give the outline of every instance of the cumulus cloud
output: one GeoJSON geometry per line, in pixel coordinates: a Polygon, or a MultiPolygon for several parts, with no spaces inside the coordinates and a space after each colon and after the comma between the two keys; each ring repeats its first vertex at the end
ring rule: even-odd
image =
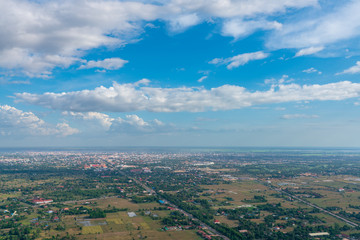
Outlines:
{"type": "Polygon", "coordinates": [[[302,49],[298,51],[295,55],[295,57],[298,57],[307,55],[311,55],[321,51],[325,48],[321,46],[319,47],[311,47],[302,49]]]}
{"type": "Polygon", "coordinates": [[[284,115],[280,118],[288,120],[291,119],[310,119],[319,118],[319,116],[318,115],[314,115],[298,114],[286,114],[284,115]]]}
{"type": "Polygon", "coordinates": [[[109,115],[103,113],[95,112],[88,112],[84,113],[78,112],[72,112],[66,111],[62,113],[62,114],[66,116],[71,116],[77,118],[79,118],[85,120],[92,120],[97,122],[100,123],[101,126],[107,130],[111,127],[112,123],[114,120],[114,118],[110,118],[109,115]]]}
{"type": "Polygon", "coordinates": [[[336,75],[345,74],[353,74],[360,73],[360,61],[357,61],[355,66],[353,66],[347,69],[342,72],[336,74],[336,75]]]}
{"type": "Polygon", "coordinates": [[[118,58],[107,58],[107,59],[96,61],[92,60],[87,62],[79,67],[79,69],[84,69],[97,68],[109,70],[116,70],[123,67],[129,61],[118,58]]]}
{"type": "Polygon", "coordinates": [[[53,135],[66,136],[75,134],[79,132],[79,130],[72,128],[66,123],[58,123],[55,127],[47,123],[41,119],[31,112],[26,112],[7,105],[0,105],[0,133],[4,135],[9,135],[13,134],[22,133],[34,135],[53,135]]]}
{"type": "Polygon", "coordinates": [[[156,119],[153,120],[148,122],[144,121],[143,119],[138,116],[134,114],[130,115],[126,115],[125,119],[122,118],[118,118],[114,120],[112,125],[110,129],[111,132],[115,132],[136,133],[154,133],[154,132],[158,133],[165,132],[171,130],[169,129],[174,130],[174,126],[165,124],[164,123],[156,119]]]}
{"type": "Polygon", "coordinates": [[[174,127],[170,124],[166,124],[156,119],[150,121],[146,121],[137,115],[133,114],[131,115],[127,115],[123,118],[119,117],[115,118],[103,113],[95,112],[84,112],[86,113],[78,112],[71,112],[65,111],[67,112],[63,112],[63,115],[68,116],[87,121],[94,121],[99,124],[103,129],[107,131],[113,132],[136,133],[134,132],[144,133],[161,132],[167,130],[174,127]]]}
{"type": "Polygon", "coordinates": [[[302,71],[302,72],[310,74],[311,73],[315,73],[322,74],[322,72],[318,70],[313,67],[306,69],[302,71]]]}
{"type": "Polygon", "coordinates": [[[196,13],[191,13],[193,14],[188,14],[177,16],[169,21],[170,23],[170,27],[171,31],[175,32],[179,32],[183,31],[188,28],[192,26],[197,25],[201,20],[196,13]]]}
{"type": "Polygon", "coordinates": [[[259,52],[246,53],[237,55],[233,57],[225,58],[216,58],[212,60],[208,63],[213,64],[227,65],[227,68],[230,69],[238,67],[246,64],[250,61],[254,60],[258,60],[266,58],[270,55],[261,51],[257,51],[259,52]]]}
{"type": "Polygon", "coordinates": [[[50,92],[42,94],[22,93],[15,94],[17,101],[22,101],[27,103],[60,110],[80,112],[122,112],[139,111],[162,112],[195,112],[239,109],[256,105],[302,101],[327,101],[331,100],[336,101],[359,97],[360,93],[360,83],[353,83],[349,81],[344,81],[327,84],[301,85],[293,83],[289,84],[283,83],[276,85],[271,85],[269,90],[252,92],[243,87],[234,85],[225,85],[211,89],[186,87],[176,88],[165,88],[145,86],[138,83],[128,84],[121,84],[114,82],[111,87],[100,86],[92,90],[87,90],[57,93],[50,92]]]}
{"type": "Polygon", "coordinates": [[[2,18],[0,25],[0,67],[19,70],[30,76],[49,76],[54,67],[67,67],[82,58],[84,51],[102,46],[109,47],[117,47],[123,45],[130,38],[138,34],[141,30],[140,21],[151,21],[156,19],[159,6],[151,4],[147,4],[136,1],[131,2],[109,1],[72,1],[68,0],[62,1],[37,1],[15,0],[13,1],[0,1],[0,14],[2,18]]]}

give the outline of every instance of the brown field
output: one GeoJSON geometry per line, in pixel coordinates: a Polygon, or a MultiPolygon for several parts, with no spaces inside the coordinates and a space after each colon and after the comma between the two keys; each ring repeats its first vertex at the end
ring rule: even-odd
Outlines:
{"type": "MultiPolygon", "coordinates": [[[[109,204],[111,207],[122,208],[128,208],[130,212],[131,211],[136,211],[140,209],[153,209],[154,207],[158,207],[162,206],[160,204],[155,202],[151,203],[145,203],[137,204],[133,203],[128,200],[116,197],[110,197],[108,198],[95,200],[97,204],[96,207],[104,209],[108,208],[109,204]]],[[[77,201],[77,203],[80,203],[85,201],[77,201]]]]}
{"type": "Polygon", "coordinates": [[[225,216],[217,216],[213,219],[219,220],[221,224],[222,223],[226,224],[230,227],[237,227],[238,225],[238,221],[236,220],[230,220],[225,216]]]}
{"type": "Polygon", "coordinates": [[[85,239],[89,240],[92,239],[117,240],[124,240],[141,239],[141,237],[148,237],[145,239],[156,240],[180,240],[178,239],[185,240],[199,240],[203,239],[201,238],[197,235],[195,231],[181,231],[167,232],[163,232],[151,230],[142,230],[140,231],[122,232],[104,233],[100,235],[88,235],[76,236],[80,239],[85,239]]]}
{"type": "MultiPolygon", "coordinates": [[[[185,239],[183,240],[202,239],[197,236],[195,231],[190,230],[182,231],[171,231],[165,232],[161,230],[162,226],[160,223],[160,220],[153,220],[148,216],[138,216],[130,218],[126,212],[119,212],[115,213],[108,213],[106,219],[107,225],[84,227],[82,229],[82,235],[76,236],[80,239],[110,239],[108,240],[117,239],[130,239],[128,240],[136,239],[140,239],[145,236],[149,239],[185,239]],[[96,233],[102,230],[101,236],[96,233]]],[[[169,211],[157,211],[157,213],[162,212],[169,214],[169,211]]]]}
{"type": "Polygon", "coordinates": [[[286,200],[282,198],[278,198],[271,195],[278,193],[272,190],[260,183],[253,181],[243,181],[239,182],[235,182],[230,184],[224,184],[209,186],[205,186],[203,187],[209,189],[205,192],[213,194],[209,197],[201,196],[207,199],[214,198],[220,201],[227,201],[231,204],[227,206],[214,206],[214,209],[223,208],[232,208],[249,204],[254,206],[265,203],[247,203],[242,200],[247,199],[252,199],[256,195],[263,195],[267,198],[267,203],[271,203],[276,204],[280,202],[283,207],[290,208],[296,208],[300,207],[304,208],[308,208],[306,205],[296,201],[292,202],[286,200]],[[233,201],[229,201],[224,197],[229,197],[233,199],[233,201]]]}

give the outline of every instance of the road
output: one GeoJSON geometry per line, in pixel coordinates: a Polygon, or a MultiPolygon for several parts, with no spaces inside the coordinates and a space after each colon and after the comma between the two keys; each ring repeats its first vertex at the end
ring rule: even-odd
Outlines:
{"type": "MultiPolygon", "coordinates": [[[[345,217],[340,216],[336,214],[326,210],[318,206],[300,198],[294,195],[284,191],[271,185],[270,184],[270,188],[273,190],[277,191],[277,192],[285,194],[296,200],[305,204],[309,206],[317,209],[340,220],[344,222],[353,227],[357,227],[360,225],[356,223],[344,218],[345,217]]],[[[264,185],[269,186],[269,185],[263,183],[264,185]]]]}
{"type": "MultiPolygon", "coordinates": [[[[215,235],[216,235],[224,239],[225,240],[232,240],[208,225],[198,219],[191,214],[187,212],[171,202],[166,199],[164,199],[166,204],[174,208],[182,213],[186,216],[195,221],[199,222],[201,227],[204,228],[206,228],[215,235]]],[[[118,172],[120,173],[137,183],[137,184],[141,186],[148,192],[153,195],[157,195],[156,191],[152,189],[145,184],[132,177],[129,176],[125,173],[121,171],[118,172]]]]}

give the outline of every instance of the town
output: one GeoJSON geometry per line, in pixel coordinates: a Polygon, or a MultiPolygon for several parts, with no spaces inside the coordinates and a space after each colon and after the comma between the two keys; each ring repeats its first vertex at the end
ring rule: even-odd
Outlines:
{"type": "Polygon", "coordinates": [[[131,149],[124,151],[59,150],[37,151],[2,151],[0,158],[0,239],[266,239],[360,239],[360,151],[327,149],[296,150],[290,149],[181,149],[131,149]]]}

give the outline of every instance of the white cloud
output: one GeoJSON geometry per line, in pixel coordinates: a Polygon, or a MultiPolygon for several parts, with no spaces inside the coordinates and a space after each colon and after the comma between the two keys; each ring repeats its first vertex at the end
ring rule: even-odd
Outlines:
{"type": "Polygon", "coordinates": [[[269,15],[286,11],[286,9],[291,8],[301,8],[309,6],[313,6],[317,5],[317,0],[305,0],[301,1],[293,0],[279,0],[275,1],[263,0],[255,0],[251,1],[245,0],[239,0],[235,1],[227,0],[195,0],[197,1],[189,0],[171,0],[173,1],[161,1],[167,3],[167,8],[173,10],[171,11],[175,13],[184,12],[198,12],[200,16],[209,17],[228,18],[241,17],[246,18],[253,17],[259,15],[269,15]]]}
{"type": "Polygon", "coordinates": [[[172,125],[166,124],[156,119],[146,122],[145,120],[134,114],[130,115],[126,115],[124,119],[120,117],[115,118],[103,113],[95,112],[84,112],[86,113],[78,112],[71,112],[67,111],[62,113],[65,116],[70,116],[79,119],[84,120],[87,122],[92,121],[100,125],[105,131],[118,132],[133,133],[137,132],[139,133],[143,132],[144,133],[161,132],[165,130],[173,129],[172,125]]]}
{"type": "Polygon", "coordinates": [[[336,75],[345,74],[353,74],[360,73],[360,61],[357,61],[355,66],[353,66],[347,69],[342,72],[336,74],[336,75]]]}
{"type": "Polygon", "coordinates": [[[55,135],[66,136],[75,134],[79,132],[79,130],[72,128],[66,123],[59,123],[55,126],[48,124],[31,112],[24,112],[20,110],[10,106],[6,105],[0,105],[0,129],[2,133],[8,135],[22,133],[22,134],[41,135],[55,135]]]}
{"type": "Polygon", "coordinates": [[[358,14],[360,11],[360,1],[345,1],[347,2],[342,2],[335,6],[329,11],[325,11],[321,8],[317,8],[318,12],[313,13],[311,18],[307,16],[283,24],[283,26],[279,31],[274,31],[267,42],[267,46],[273,49],[294,48],[309,48],[315,46],[325,46],[337,43],[341,41],[352,39],[360,36],[360,15],[358,14]]]}
{"type": "Polygon", "coordinates": [[[257,51],[259,52],[246,53],[237,55],[236,56],[223,59],[224,58],[216,58],[210,61],[209,63],[212,64],[216,64],[227,65],[227,68],[230,69],[238,67],[246,64],[250,61],[254,60],[258,60],[263,59],[269,56],[269,54],[261,51],[257,51]]]}
{"type": "Polygon", "coordinates": [[[94,120],[100,123],[100,125],[106,129],[107,130],[111,127],[112,123],[114,120],[114,118],[111,118],[106,114],[101,113],[97,112],[88,112],[84,113],[78,112],[70,112],[67,111],[63,112],[63,115],[68,116],[70,116],[78,118],[85,120],[94,120]]]}
{"type": "Polygon", "coordinates": [[[66,123],[59,123],[55,126],[57,127],[53,130],[49,131],[49,134],[55,134],[65,136],[67,136],[79,133],[80,131],[77,129],[71,127],[66,123]]]}
{"type": "Polygon", "coordinates": [[[0,77],[0,85],[4,85],[17,84],[23,84],[27,85],[31,84],[29,80],[15,80],[5,79],[0,77]]]}
{"type": "Polygon", "coordinates": [[[207,76],[203,76],[196,81],[200,83],[202,82],[209,77],[207,76]]]}
{"type": "Polygon", "coordinates": [[[298,57],[307,55],[311,55],[321,51],[325,48],[321,46],[319,47],[311,47],[302,49],[298,51],[295,55],[295,57],[298,57]]]}
{"type": "Polygon", "coordinates": [[[236,39],[243,37],[245,37],[259,30],[271,30],[275,29],[277,30],[281,29],[282,25],[282,24],[276,21],[272,21],[272,22],[264,20],[254,21],[245,21],[241,19],[231,19],[229,20],[224,22],[221,34],[225,36],[231,36],[235,38],[236,39]]]}
{"type": "Polygon", "coordinates": [[[15,94],[17,101],[21,101],[32,104],[60,110],[82,112],[124,112],[139,111],[162,112],[181,112],[185,111],[194,112],[226,110],[235,109],[239,109],[256,105],[303,101],[338,101],[351,98],[355,98],[360,96],[360,83],[354,83],[347,81],[338,82],[321,85],[317,84],[311,85],[299,85],[294,83],[288,84],[280,83],[277,85],[272,85],[270,89],[265,91],[250,91],[243,87],[234,85],[225,85],[215,88],[210,89],[185,87],[177,88],[158,88],[140,85],[139,83],[127,84],[119,84],[115,82],[109,87],[100,86],[92,90],[73,91],[72,92],[35,94],[27,93],[19,93],[15,94]]]}
{"type": "Polygon", "coordinates": [[[318,70],[313,67],[311,67],[311,68],[303,70],[302,72],[310,74],[311,73],[315,73],[322,74],[322,72],[318,70]]]}
{"type": "Polygon", "coordinates": [[[67,67],[82,58],[84,51],[102,46],[109,47],[119,47],[141,31],[140,21],[151,21],[157,19],[159,6],[139,2],[101,1],[73,1],[69,0],[61,1],[37,1],[15,0],[13,1],[0,1],[0,14],[3,18],[0,22],[0,67],[10,69],[20,70],[30,76],[49,76],[54,67],[67,67]]]}
{"type": "Polygon", "coordinates": [[[188,28],[192,26],[197,25],[201,20],[197,15],[196,13],[191,13],[193,14],[189,14],[177,16],[175,18],[171,19],[170,20],[170,27],[171,31],[175,32],[179,32],[183,31],[188,28]]]}
{"type": "Polygon", "coordinates": [[[107,59],[96,61],[92,60],[87,62],[79,67],[79,69],[83,69],[98,68],[109,70],[116,70],[123,67],[129,61],[118,58],[107,58],[107,59]]]}
{"type": "Polygon", "coordinates": [[[293,78],[289,78],[289,76],[287,75],[281,75],[283,76],[279,79],[272,78],[270,79],[265,79],[264,83],[267,84],[269,84],[273,86],[273,87],[276,86],[281,85],[285,83],[290,83],[294,81],[294,79],[293,78]]]}
{"type": "Polygon", "coordinates": [[[2,51],[0,46],[0,67],[14,70],[21,69],[23,74],[29,77],[35,77],[48,78],[51,74],[51,69],[57,67],[66,68],[70,66],[74,62],[79,60],[79,58],[69,56],[65,56],[53,54],[37,54],[30,51],[26,49],[18,48],[2,49],[2,51]]]}
{"type": "Polygon", "coordinates": [[[291,119],[310,119],[319,118],[319,116],[318,115],[314,115],[298,114],[286,114],[284,115],[280,118],[288,120],[291,119]]]}
{"type": "Polygon", "coordinates": [[[145,28],[153,26],[152,21],[158,20],[167,22],[171,31],[178,32],[183,31],[189,27],[214,19],[219,19],[219,24],[223,26],[222,34],[237,37],[247,35],[258,30],[280,29],[281,24],[274,21],[267,21],[267,17],[285,12],[289,9],[297,9],[316,5],[318,0],[279,0],[275,1],[261,0],[252,1],[244,0],[231,1],[227,0],[194,0],[146,1],[90,0],[85,1],[59,0],[43,1],[21,0],[14,0],[10,1],[0,1],[0,68],[12,70],[16,73],[21,73],[31,77],[49,77],[55,67],[66,68],[75,63],[82,61],[87,51],[99,47],[117,48],[132,41],[142,33],[145,28]]]}
{"type": "Polygon", "coordinates": [[[132,133],[130,134],[139,133],[164,133],[176,130],[176,129],[173,125],[169,124],[165,124],[162,122],[156,119],[146,122],[145,120],[134,114],[130,115],[126,115],[124,119],[119,117],[114,120],[109,131],[113,132],[126,133],[132,133]]]}

